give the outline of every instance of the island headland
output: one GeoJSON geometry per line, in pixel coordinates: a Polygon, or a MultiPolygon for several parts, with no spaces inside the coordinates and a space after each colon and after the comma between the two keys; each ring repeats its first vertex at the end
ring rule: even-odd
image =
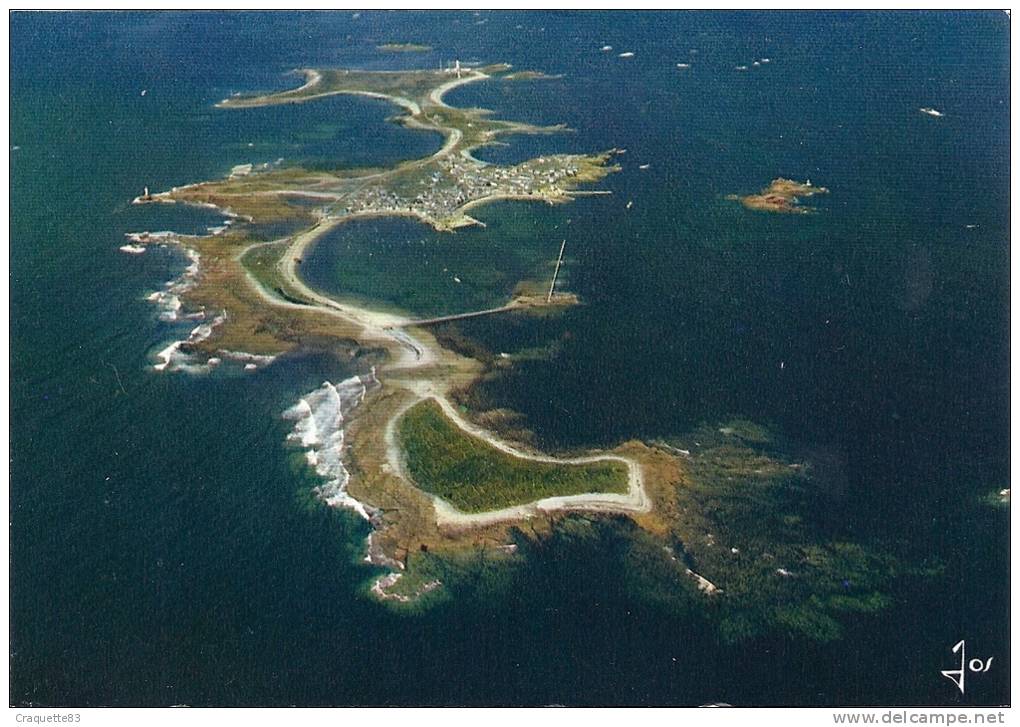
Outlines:
{"type": "MultiPolygon", "coordinates": [[[[792,507],[809,468],[758,449],[765,436],[748,422],[697,432],[692,440],[626,441],[606,451],[539,452],[510,433],[489,428],[502,414],[454,405],[485,374],[487,364],[467,347],[440,344],[431,325],[453,318],[486,315],[552,315],[581,301],[552,284],[544,295],[524,285],[501,306],[427,320],[332,298],[309,287],[298,274],[305,251],[341,224],[364,217],[406,216],[447,234],[480,223],[466,213],[476,206],[503,199],[566,204],[580,195],[609,193],[585,188],[618,170],[613,149],[591,154],[552,154],[511,165],[487,164],[471,152],[508,134],[552,134],[566,129],[494,119],[486,110],[453,108],[442,99],[453,88],[494,78],[515,78],[506,64],[444,70],[387,72],[303,68],[304,85],[275,94],[224,99],[217,105],[225,110],[310,102],[340,93],[385,99],[402,110],[393,122],[442,134],[444,142],[435,154],[382,169],[327,169],[241,164],[226,177],[139,196],[137,204],[187,204],[216,209],[230,219],[204,237],[145,232],[129,234],[131,255],[151,244],[180,244],[191,262],[180,278],[150,296],[167,320],[196,322],[189,335],[158,352],[154,370],[202,372],[234,360],[253,372],[287,351],[316,347],[356,357],[368,371],[341,382],[325,382],[284,413],[294,428],[287,440],[302,450],[320,482],[316,494],[329,505],[351,509],[370,523],[366,560],[383,570],[365,589],[388,604],[424,604],[464,562],[514,561],[535,542],[571,536],[590,527],[621,527],[630,534],[629,564],[639,589],[651,588],[651,598],[675,604],[691,597],[714,605],[724,638],[745,638],[773,626],[826,640],[839,634],[838,613],[881,609],[887,601],[880,589],[895,568],[895,562],[814,525],[806,510],[792,507]]],[[[752,210],[805,213],[799,200],[828,190],[779,178],[760,194],[735,198],[752,210]]]]}
{"type": "MultiPolygon", "coordinates": [[[[453,108],[443,101],[444,94],[459,86],[509,74],[510,66],[495,65],[474,69],[390,72],[303,69],[304,85],[271,95],[226,98],[217,105],[224,110],[306,102],[340,93],[382,98],[403,109],[394,122],[443,134],[444,144],[434,155],[384,169],[315,171],[292,167],[239,165],[227,177],[140,196],[136,204],[187,204],[215,208],[230,216],[230,223],[203,237],[140,232],[130,236],[135,245],[178,242],[194,261],[187,280],[173,290],[175,314],[203,320],[189,337],[160,353],[159,370],[201,369],[231,356],[271,357],[313,342],[380,351],[374,374],[347,386],[357,397],[312,392],[294,412],[295,442],[307,447],[309,463],[332,484],[322,489],[327,502],[354,508],[373,523],[368,559],[392,572],[376,580],[371,590],[378,596],[403,601],[437,587],[402,575],[408,572],[412,553],[443,554],[487,544],[497,553],[511,553],[509,531],[516,523],[541,517],[551,525],[559,513],[583,511],[624,514],[657,529],[653,492],[644,475],[646,468],[675,471],[674,456],[634,441],[609,452],[581,452],[569,457],[552,457],[506,441],[464,418],[447,397],[452,388],[468,386],[482,368],[478,361],[439,346],[424,321],[335,300],[308,287],[299,276],[300,261],[308,248],[345,221],[368,216],[411,216],[441,232],[481,224],[466,213],[476,206],[501,199],[565,203],[586,192],[580,189],[619,169],[611,163],[615,149],[587,155],[553,154],[506,166],[479,162],[471,152],[506,134],[557,134],[563,126],[539,126],[495,119],[486,110],[453,108]],[[339,445],[340,474],[325,465],[324,443],[308,433],[308,418],[327,397],[345,416],[339,445]],[[497,472],[519,485],[511,497],[494,480],[473,482],[464,467],[497,472]],[[263,229],[293,229],[290,235],[265,239],[263,229]],[[441,451],[429,448],[438,438],[445,445],[441,451]],[[450,473],[460,471],[462,489],[450,473]]],[[[519,293],[499,307],[463,316],[553,310],[578,303],[574,294],[550,290],[548,295],[519,293]]]]}

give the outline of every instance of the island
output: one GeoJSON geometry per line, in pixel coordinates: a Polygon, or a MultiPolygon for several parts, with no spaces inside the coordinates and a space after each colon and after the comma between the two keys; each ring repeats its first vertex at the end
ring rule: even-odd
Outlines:
{"type": "MultiPolygon", "coordinates": [[[[223,99],[218,106],[229,109],[307,102],[339,93],[383,98],[406,111],[395,122],[443,134],[444,144],[434,155],[383,170],[343,169],[324,171],[287,167],[237,170],[225,178],[194,184],[136,198],[135,203],[187,203],[221,210],[236,222],[213,236],[178,238],[202,260],[202,277],[192,280],[179,298],[196,310],[224,310],[230,313],[217,326],[213,338],[187,342],[185,350],[212,352],[222,348],[269,355],[293,349],[306,337],[338,330],[337,318],[354,325],[344,333],[351,339],[365,323],[373,330],[407,324],[408,320],[345,307],[306,288],[296,271],[305,249],[346,220],[375,216],[408,216],[444,232],[479,223],[467,213],[475,206],[502,199],[565,203],[579,195],[604,193],[577,189],[620,169],[610,163],[614,150],[587,155],[553,154],[510,166],[482,163],[470,153],[508,134],[549,134],[564,130],[561,126],[542,127],[493,119],[486,110],[452,108],[441,99],[451,89],[507,73],[509,66],[496,65],[473,69],[390,72],[304,69],[305,85],[272,95],[223,99]]],[[[563,306],[577,301],[569,293],[551,296],[525,295],[507,302],[503,309],[563,306]]],[[[131,236],[135,245],[154,241],[146,232],[131,236]]]]}
{"type": "Polygon", "coordinates": [[[581,189],[618,170],[612,149],[590,154],[551,154],[508,166],[476,160],[471,152],[508,134],[550,134],[564,131],[563,126],[539,126],[496,119],[487,110],[454,108],[442,96],[458,86],[511,75],[508,65],[462,68],[392,72],[303,68],[304,85],[269,95],[225,98],[217,106],[231,110],[307,102],[337,94],[361,95],[388,100],[404,112],[392,120],[408,127],[438,132],[445,141],[435,154],[386,169],[311,170],[298,167],[238,165],[226,177],[139,196],[136,204],[185,204],[217,209],[230,221],[204,237],[145,232],[130,234],[132,245],[179,243],[193,261],[183,277],[152,297],[172,319],[194,319],[197,324],[188,337],[160,351],[155,369],[200,371],[234,358],[253,371],[278,355],[310,345],[343,349],[379,362],[372,373],[311,392],[287,415],[296,422],[292,441],[307,451],[309,463],[324,480],[319,493],[327,502],[355,510],[370,521],[369,560],[389,570],[371,587],[376,596],[402,604],[438,587],[414,571],[412,554],[450,555],[487,545],[493,553],[509,553],[514,526],[541,516],[551,523],[561,513],[594,512],[624,515],[652,530],[664,531],[653,502],[679,477],[674,455],[635,441],[606,452],[576,452],[554,457],[504,439],[467,418],[448,398],[452,388],[467,386],[480,374],[482,362],[439,345],[429,326],[442,320],[515,311],[526,314],[560,310],[579,301],[570,291],[521,290],[499,308],[425,320],[341,302],[309,288],[298,274],[304,252],[330,231],[352,219],[375,216],[408,216],[445,233],[480,223],[467,213],[475,206],[502,199],[564,204],[581,195],[609,192],[581,189]],[[331,422],[342,435],[323,433],[323,422],[331,422]],[[668,474],[650,483],[645,474],[654,471],[668,474]]]}
{"type": "Polygon", "coordinates": [[[388,42],[376,46],[378,50],[385,52],[402,53],[422,53],[431,51],[432,47],[428,45],[409,42],[388,42]]]}
{"type": "Polygon", "coordinates": [[[781,213],[806,214],[812,212],[812,208],[800,205],[800,198],[829,193],[828,188],[815,186],[808,180],[803,183],[779,177],[775,179],[765,188],[758,193],[744,196],[728,195],[727,199],[741,202],[746,208],[758,211],[781,213]]]}
{"type": "MultiPolygon", "coordinates": [[[[202,237],[160,232],[132,232],[126,252],[134,254],[150,245],[180,244],[190,263],[180,277],[150,296],[165,320],[187,322],[191,332],[158,352],[154,370],[204,372],[235,362],[254,373],[288,351],[323,350],[355,359],[363,373],[310,391],[282,415],[293,427],[287,441],[303,451],[321,501],[356,512],[369,523],[366,559],[380,570],[365,590],[396,608],[416,607],[441,593],[449,574],[495,561],[508,568],[531,548],[605,529],[625,532],[628,545],[613,552],[640,592],[657,601],[711,603],[724,639],[748,638],[776,627],[824,640],[839,635],[838,613],[876,610],[889,602],[880,590],[898,566],[885,553],[850,542],[841,531],[815,523],[818,506],[803,500],[808,467],[771,452],[767,430],[745,420],[650,442],[633,439],[604,450],[538,451],[523,429],[506,426],[513,413],[464,405],[466,391],[511,359],[484,354],[434,327],[449,321],[478,316],[555,315],[580,302],[575,294],[555,287],[520,286],[509,300],[493,308],[424,319],[328,297],[306,285],[298,271],[307,249],[342,224],[364,217],[407,216],[446,234],[481,223],[467,212],[496,199],[565,204],[584,194],[609,194],[589,187],[617,171],[615,148],[586,154],[550,154],[511,165],[483,163],[472,152],[509,134],[554,134],[564,129],[495,119],[487,110],[450,107],[442,98],[455,87],[513,75],[507,64],[465,69],[458,64],[448,69],[393,72],[303,68],[304,85],[275,94],[224,99],[217,106],[227,110],[309,102],[346,93],[384,99],[403,111],[391,121],[443,135],[442,147],[432,155],[381,169],[306,169],[294,166],[239,164],[226,177],[139,196],[137,204],[183,204],[215,209],[229,219],[202,237]]],[[[827,192],[824,188],[780,178],[759,194],[738,198],[748,209],[804,213],[798,199],[827,192]]]]}

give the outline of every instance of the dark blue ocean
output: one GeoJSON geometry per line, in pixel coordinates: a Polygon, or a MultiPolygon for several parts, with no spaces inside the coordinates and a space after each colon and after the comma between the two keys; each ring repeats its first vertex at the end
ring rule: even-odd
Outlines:
{"type": "MultiPolygon", "coordinates": [[[[1002,13],[165,13],[11,14],[10,702],[20,705],[700,705],[1002,704],[1010,700],[1008,511],[974,504],[1009,485],[1009,18],[1002,13]],[[251,376],[158,375],[151,370],[152,354],[176,336],[144,298],[187,264],[172,249],[122,255],[123,234],[144,228],[199,232],[219,218],[192,210],[130,206],[138,193],[224,175],[242,163],[384,165],[434,152],[440,138],[385,123],[395,110],[380,101],[347,97],[240,112],[212,108],[230,93],[293,87],[295,66],[428,67],[456,58],[563,74],[549,81],[476,83],[447,95],[449,104],[489,107],[505,118],[570,126],[569,134],[512,138],[477,155],[509,163],[547,152],[626,148],[622,169],[599,186],[614,193],[561,206],[499,204],[473,212],[490,230],[443,237],[407,221],[357,222],[311,254],[308,278],[324,289],[424,313],[488,304],[568,242],[564,284],[585,300],[559,323],[569,332],[553,361],[524,362],[485,390],[493,402],[523,412],[543,444],[553,450],[673,436],[737,415],[760,423],[831,464],[849,495],[842,516],[850,532],[912,540],[944,566],[939,576],[897,580],[889,610],[847,621],[844,639],[821,645],[776,634],[736,645],[722,643],[703,615],[676,613],[634,594],[609,542],[537,550],[505,589],[498,571],[458,585],[448,600],[417,613],[395,613],[365,595],[375,571],[361,563],[365,525],[310,498],[311,478],[284,444],[288,427],[279,414],[324,380],[350,376],[359,364],[324,355],[293,356],[251,376]],[[724,197],[756,191],[780,175],[829,187],[814,216],[754,215],[724,197]],[[965,637],[970,653],[995,656],[995,670],[970,678],[965,697],[938,672],[953,666],[949,647],[965,637]],[[345,251],[388,245],[394,275],[378,290],[367,262],[344,282],[345,251]],[[392,41],[427,43],[430,53],[384,54],[375,45],[392,41]],[[421,250],[447,263],[447,277],[424,271],[421,250]],[[448,290],[451,265],[463,271],[464,289],[448,290]],[[490,259],[506,260],[506,269],[481,282],[490,259]],[[416,280],[437,292],[416,298],[416,280]]],[[[495,350],[525,349],[541,332],[492,320],[464,326],[463,332],[495,350]]]]}

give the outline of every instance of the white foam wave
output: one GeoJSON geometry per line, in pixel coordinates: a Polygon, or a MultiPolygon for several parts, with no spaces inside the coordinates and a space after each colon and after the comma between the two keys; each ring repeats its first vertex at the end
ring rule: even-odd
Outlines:
{"type": "Polygon", "coordinates": [[[159,315],[159,319],[166,322],[173,322],[177,321],[182,304],[178,295],[165,291],[158,291],[147,296],[147,300],[155,303],[162,309],[159,315]]]}
{"type": "Polygon", "coordinates": [[[318,389],[304,396],[282,415],[295,423],[287,441],[305,449],[306,462],[326,481],[315,490],[319,497],[331,507],[343,507],[353,510],[371,523],[374,529],[367,536],[365,562],[389,570],[374,580],[370,590],[379,599],[410,602],[440,587],[442,582],[434,580],[422,584],[408,594],[395,593],[391,590],[403,575],[404,564],[386,554],[376,536],[382,524],[382,512],[359,501],[347,492],[349,474],[343,465],[344,425],[350,414],[363,400],[368,390],[378,385],[374,369],[369,375],[362,377],[354,376],[335,385],[327,381],[318,389]]]}
{"type": "Polygon", "coordinates": [[[160,362],[153,366],[154,370],[162,372],[171,364],[177,354],[180,347],[184,342],[182,341],[175,341],[155,355],[160,362]]]}
{"type": "Polygon", "coordinates": [[[194,355],[181,348],[202,342],[211,336],[214,328],[226,320],[225,314],[216,317],[208,323],[204,323],[193,328],[187,339],[173,341],[162,350],[156,354],[158,362],[152,366],[155,371],[181,371],[191,373],[206,373],[221,362],[218,358],[211,358],[203,363],[197,363],[194,355]]]}
{"type": "Polygon", "coordinates": [[[276,356],[255,354],[245,352],[220,349],[219,353],[226,359],[244,364],[245,371],[253,371],[261,367],[267,366],[276,360],[276,356]]]}
{"type": "Polygon", "coordinates": [[[319,388],[302,397],[299,402],[284,412],[283,417],[294,422],[294,427],[286,440],[305,449],[307,462],[324,481],[315,489],[319,497],[330,506],[350,508],[371,522],[374,511],[347,493],[349,474],[343,464],[344,424],[348,416],[363,400],[369,388],[378,384],[373,372],[363,377],[354,376],[335,385],[327,381],[319,388]]]}
{"type": "Polygon", "coordinates": [[[211,321],[207,323],[203,323],[195,327],[191,332],[186,342],[193,344],[199,343],[208,339],[212,334],[214,328],[222,323],[227,319],[225,313],[216,317],[211,321]]]}
{"type": "MultiPolygon", "coordinates": [[[[158,317],[161,321],[172,323],[187,321],[204,321],[191,330],[187,338],[171,342],[154,356],[158,360],[153,366],[154,371],[183,371],[193,373],[206,373],[220,361],[199,363],[187,350],[187,345],[200,343],[211,336],[214,328],[226,319],[225,313],[206,321],[206,310],[184,312],[181,296],[195,286],[200,270],[200,254],[191,248],[181,246],[188,263],[181,275],[164,283],[164,289],[150,293],[145,299],[159,306],[160,312],[158,317]]],[[[179,237],[173,232],[143,233],[129,233],[128,238],[142,245],[157,243],[162,245],[168,243],[181,244],[179,237]]]]}
{"type": "Polygon", "coordinates": [[[442,585],[441,581],[435,579],[422,584],[410,594],[393,593],[389,590],[401,579],[404,573],[392,572],[376,579],[370,589],[372,593],[382,600],[392,600],[404,603],[410,603],[423,595],[436,589],[442,585]]]}
{"type": "Polygon", "coordinates": [[[146,231],[138,232],[126,233],[125,237],[129,240],[139,245],[146,245],[156,243],[163,243],[176,240],[176,233],[169,231],[160,231],[154,232],[146,231]]]}
{"type": "MultiPolygon", "coordinates": [[[[165,322],[175,322],[183,318],[190,320],[205,318],[205,311],[197,311],[182,315],[182,304],[180,296],[192,288],[196,283],[200,268],[200,254],[191,248],[182,248],[189,262],[185,269],[178,277],[164,283],[164,290],[151,293],[145,298],[160,308],[159,319],[165,322]]],[[[132,233],[126,236],[142,244],[174,242],[179,244],[179,239],[169,232],[157,233],[132,233]]]]}

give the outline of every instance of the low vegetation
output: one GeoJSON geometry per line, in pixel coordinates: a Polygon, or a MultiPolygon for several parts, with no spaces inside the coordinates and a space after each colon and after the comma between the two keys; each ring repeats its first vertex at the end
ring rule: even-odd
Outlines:
{"type": "Polygon", "coordinates": [[[276,242],[253,246],[242,256],[241,261],[246,270],[268,291],[289,302],[300,304],[312,304],[298,291],[293,290],[279,269],[279,264],[282,258],[287,252],[289,240],[285,240],[276,242]]]}
{"type": "Polygon", "coordinates": [[[801,205],[799,199],[821,194],[826,194],[830,191],[824,187],[813,186],[810,181],[803,183],[783,178],[777,178],[759,193],[744,196],[728,195],[727,199],[739,201],[748,209],[770,212],[806,214],[812,212],[813,208],[801,205]]]}
{"type": "Polygon", "coordinates": [[[548,497],[596,492],[625,492],[627,487],[627,469],[623,463],[610,461],[578,465],[545,463],[518,458],[500,451],[460,429],[447,418],[434,400],[426,400],[409,409],[399,422],[399,436],[409,474],[418,487],[447,501],[462,511],[477,512],[499,509],[548,497]]]}

